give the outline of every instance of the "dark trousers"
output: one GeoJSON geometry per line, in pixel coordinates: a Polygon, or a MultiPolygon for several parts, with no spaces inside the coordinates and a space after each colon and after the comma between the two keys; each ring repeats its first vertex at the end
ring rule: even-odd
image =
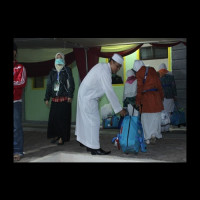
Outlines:
{"type": "Polygon", "coordinates": [[[51,106],[50,110],[48,123],[47,136],[48,138],[61,137],[64,141],[68,141],[70,140],[71,122],[71,103],[66,102],[68,101],[64,101],[62,102],[51,102],[51,106]]]}
{"type": "Polygon", "coordinates": [[[14,103],[13,104],[14,111],[13,114],[13,121],[14,125],[13,136],[13,152],[14,154],[18,154],[23,155],[24,136],[23,132],[22,123],[22,102],[16,102],[14,103]]]}

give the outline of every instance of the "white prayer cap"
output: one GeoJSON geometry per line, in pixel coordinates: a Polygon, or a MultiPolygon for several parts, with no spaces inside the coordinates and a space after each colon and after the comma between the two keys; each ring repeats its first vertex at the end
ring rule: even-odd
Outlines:
{"type": "Polygon", "coordinates": [[[165,69],[167,69],[166,65],[163,63],[158,67],[158,70],[165,69]]]}
{"type": "Polygon", "coordinates": [[[136,60],[134,61],[133,70],[137,72],[142,66],[145,66],[143,62],[144,61],[138,60],[136,60]]]}
{"type": "Polygon", "coordinates": [[[115,53],[112,57],[113,60],[122,65],[123,65],[123,61],[124,61],[123,57],[120,55],[115,53]]]}

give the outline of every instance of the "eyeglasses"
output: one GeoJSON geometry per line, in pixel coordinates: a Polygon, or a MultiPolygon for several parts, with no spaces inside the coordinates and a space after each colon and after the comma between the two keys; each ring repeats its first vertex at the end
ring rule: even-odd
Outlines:
{"type": "Polygon", "coordinates": [[[114,61],[116,67],[119,69],[121,68],[121,65],[114,61]]]}

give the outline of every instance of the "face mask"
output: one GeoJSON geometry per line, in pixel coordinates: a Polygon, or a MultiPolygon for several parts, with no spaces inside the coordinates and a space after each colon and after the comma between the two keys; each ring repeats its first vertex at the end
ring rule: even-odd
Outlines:
{"type": "Polygon", "coordinates": [[[55,65],[63,65],[64,67],[65,63],[64,60],[60,58],[56,59],[55,60],[55,65]]]}

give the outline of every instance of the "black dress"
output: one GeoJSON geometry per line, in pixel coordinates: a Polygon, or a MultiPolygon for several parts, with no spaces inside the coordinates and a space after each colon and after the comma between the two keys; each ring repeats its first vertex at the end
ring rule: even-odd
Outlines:
{"type": "Polygon", "coordinates": [[[58,102],[53,102],[52,100],[50,110],[48,123],[47,136],[48,138],[61,137],[63,141],[68,141],[70,140],[71,120],[71,103],[66,102],[68,101],[58,102]]]}

